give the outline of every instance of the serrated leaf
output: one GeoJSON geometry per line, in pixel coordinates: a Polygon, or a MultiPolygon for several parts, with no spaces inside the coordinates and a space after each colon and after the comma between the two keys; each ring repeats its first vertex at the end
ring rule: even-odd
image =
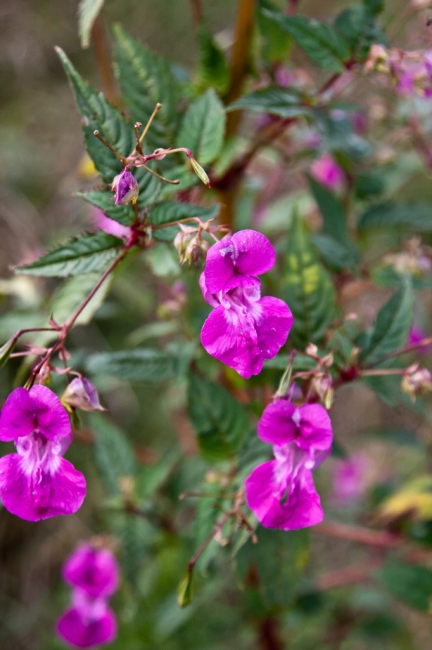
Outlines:
{"type": "MultiPolygon", "coordinates": [[[[71,316],[87,296],[100,278],[100,273],[94,273],[83,276],[73,277],[66,281],[53,295],[49,307],[49,311],[57,322],[62,323],[71,316]]],[[[111,285],[112,277],[108,277],[104,282],[81,313],[75,322],[75,326],[88,324],[96,313],[104,301],[111,285]]],[[[51,333],[40,333],[44,341],[53,339],[51,333]]],[[[37,344],[42,344],[39,340],[37,344]]]]}
{"type": "Polygon", "coordinates": [[[346,39],[350,46],[353,58],[358,61],[363,61],[368,55],[371,47],[374,42],[382,42],[386,40],[380,28],[376,23],[372,14],[364,4],[357,4],[341,12],[335,21],[334,26],[346,39]]]}
{"type": "Polygon", "coordinates": [[[290,335],[295,345],[303,346],[309,342],[319,342],[325,334],[335,315],[335,290],[329,274],[321,265],[315,252],[303,223],[299,217],[295,215],[289,235],[282,286],[282,296],[289,306],[294,316],[294,322],[293,329],[290,335]]]}
{"type": "Polygon", "coordinates": [[[89,192],[77,192],[75,196],[82,198],[92,205],[93,205],[103,211],[107,217],[125,226],[129,226],[133,224],[135,220],[135,213],[130,205],[126,206],[120,205],[115,206],[112,193],[104,191],[91,191],[89,192]]]}
{"type": "Polygon", "coordinates": [[[265,15],[279,24],[296,42],[299,47],[304,50],[312,60],[323,68],[336,72],[343,72],[345,69],[344,62],[348,60],[350,55],[350,49],[348,44],[344,37],[334,28],[317,20],[303,16],[287,16],[282,13],[264,10],[265,15]]]}
{"type": "Polygon", "coordinates": [[[224,54],[215,41],[207,25],[203,21],[199,27],[198,31],[199,51],[199,58],[195,83],[201,89],[212,87],[216,89],[218,93],[223,94],[227,89],[230,77],[228,64],[224,54]]]}
{"type": "Polygon", "coordinates": [[[310,114],[310,109],[302,104],[302,97],[292,89],[286,89],[275,86],[270,86],[248,94],[242,97],[227,108],[227,111],[231,111],[244,109],[253,111],[273,114],[285,118],[295,117],[310,114]]]}
{"type": "Polygon", "coordinates": [[[178,105],[181,97],[179,84],[171,70],[170,65],[164,58],[154,54],[144,45],[127,34],[119,24],[114,26],[116,72],[122,92],[129,110],[134,120],[140,120],[144,126],[155,108],[156,103],[161,103],[162,106],[146,137],[146,141],[154,148],[165,147],[173,144],[173,138],[179,124],[179,116],[178,105]]]}
{"type": "Polygon", "coordinates": [[[277,9],[275,5],[268,0],[258,0],[256,14],[257,25],[263,42],[262,47],[262,56],[265,62],[274,62],[278,63],[286,58],[290,44],[290,38],[285,31],[281,28],[279,24],[267,17],[263,12],[264,9],[271,11],[275,11],[277,9]]]}
{"type": "Polygon", "coordinates": [[[213,382],[191,374],[188,389],[188,412],[197,435],[200,448],[204,458],[210,461],[221,461],[234,456],[240,447],[250,427],[249,419],[243,408],[232,395],[223,388],[213,382]]]}
{"type": "Polygon", "coordinates": [[[90,44],[90,38],[92,27],[104,4],[104,0],[80,0],[78,9],[79,21],[79,34],[81,42],[81,46],[84,48],[88,48],[90,44]]]}
{"type": "MultiPolygon", "coordinates": [[[[216,204],[210,207],[205,207],[193,204],[189,204],[170,201],[166,201],[154,206],[148,218],[149,222],[154,225],[160,225],[187,218],[196,217],[204,221],[214,218],[218,215],[220,209],[220,205],[216,204]]],[[[162,229],[153,231],[153,238],[163,241],[168,241],[172,240],[180,229],[178,225],[162,229]]],[[[184,225],[195,226],[194,221],[184,225]]]]}
{"type": "Polygon", "coordinates": [[[173,357],[165,353],[149,348],[138,349],[95,354],[90,356],[87,361],[87,368],[90,373],[94,375],[101,375],[120,378],[128,381],[152,383],[163,381],[172,376],[174,368],[174,361],[173,357]]]}
{"type": "MultiPolygon", "coordinates": [[[[135,144],[133,125],[122,116],[119,110],[107,101],[101,93],[97,93],[78,73],[72,65],[65,53],[60,48],[56,49],[73,89],[78,107],[83,117],[82,124],[85,142],[88,153],[92,159],[97,170],[107,184],[111,184],[115,176],[121,172],[122,166],[118,158],[94,136],[94,131],[98,130],[101,136],[122,156],[127,156],[133,151],[135,144]]],[[[138,199],[138,207],[145,207],[150,203],[156,201],[161,191],[162,182],[142,168],[132,170],[138,182],[140,191],[138,199]]]]}
{"type": "Polygon", "coordinates": [[[430,611],[432,600],[432,570],[424,566],[415,566],[409,565],[397,558],[389,558],[383,568],[373,576],[392,593],[392,595],[416,609],[426,612],[430,611]]]}
{"type": "MultiPolygon", "coordinates": [[[[253,544],[251,539],[241,548],[236,557],[237,563],[237,572],[241,581],[245,583],[252,566],[256,576],[256,587],[261,606],[265,610],[271,609],[275,607],[287,607],[295,597],[297,587],[307,561],[309,545],[309,535],[307,529],[289,531],[289,535],[283,530],[270,530],[259,526],[256,530],[259,543],[253,544]]],[[[249,590],[254,589],[250,585],[249,590]]]]}
{"type": "Polygon", "coordinates": [[[89,419],[91,428],[95,435],[94,455],[96,464],[100,472],[108,493],[114,495],[119,494],[120,490],[119,485],[119,479],[128,476],[133,477],[136,472],[136,464],[132,448],[127,438],[126,434],[115,425],[110,418],[100,414],[91,414],[89,419]]]}
{"type": "Polygon", "coordinates": [[[363,231],[376,228],[391,228],[408,229],[412,231],[423,232],[432,232],[432,203],[420,202],[405,202],[395,203],[390,202],[372,206],[365,211],[360,218],[358,226],[359,230],[363,231]]]}
{"type": "Polygon", "coordinates": [[[200,164],[204,165],[213,162],[219,154],[222,148],[224,136],[226,118],[224,108],[222,103],[213,89],[209,89],[190,105],[184,116],[177,140],[177,146],[188,148],[200,164]]]}
{"type": "Polygon", "coordinates": [[[65,277],[105,270],[119,252],[119,250],[123,245],[123,241],[102,231],[86,234],[72,239],[65,244],[49,252],[30,264],[18,267],[14,270],[18,273],[48,277],[65,277]]]}
{"type": "Polygon", "coordinates": [[[411,282],[408,277],[404,277],[401,287],[380,310],[370,333],[361,353],[360,358],[363,364],[370,364],[375,362],[383,356],[404,346],[407,340],[414,316],[414,309],[413,294],[411,282]]]}

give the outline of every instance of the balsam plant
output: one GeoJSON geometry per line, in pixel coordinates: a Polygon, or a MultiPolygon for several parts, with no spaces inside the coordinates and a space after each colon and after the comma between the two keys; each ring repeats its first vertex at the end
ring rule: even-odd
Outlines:
{"type": "MultiPolygon", "coordinates": [[[[395,415],[386,430],[389,443],[417,445],[429,455],[428,394],[432,388],[427,352],[432,340],[423,330],[428,319],[423,299],[432,279],[432,205],[405,190],[409,179],[429,174],[432,146],[428,121],[432,83],[431,53],[420,48],[406,52],[392,44],[392,29],[381,0],[360,1],[324,21],[303,14],[299,0],[290,0],[284,9],[269,0],[240,0],[230,60],[208,28],[199,1],[191,2],[199,50],[198,69],[187,75],[115,25],[112,32],[116,81],[120,93],[114,104],[89,85],[60,48],[56,48],[81,114],[85,146],[98,180],[77,195],[106,217],[103,228],[80,234],[14,271],[22,275],[61,279],[43,319],[12,332],[0,352],[11,386],[0,417],[0,441],[15,443],[16,451],[0,458],[0,497],[5,510],[32,523],[62,515],[85,516],[91,541],[82,543],[65,565],[64,577],[72,587],[72,605],[57,622],[58,636],[76,647],[160,648],[363,648],[364,637],[390,648],[407,648],[402,623],[387,612],[390,596],[428,613],[432,595],[430,474],[397,485],[380,481],[365,499],[360,456],[349,457],[340,423],[332,430],[333,409],[356,410],[357,390],[372,391],[395,415]],[[308,550],[311,534],[365,545],[367,560],[353,566],[341,560],[331,571],[308,550]],[[112,392],[146,403],[133,421],[139,436],[109,408],[112,392]],[[105,352],[74,336],[77,325],[88,325],[94,319],[106,333],[105,352]],[[330,589],[374,580],[374,606],[347,590],[339,601],[330,589]],[[138,328],[141,291],[157,299],[138,328]],[[154,406],[162,442],[147,437],[146,425],[154,406]],[[410,418],[421,423],[427,444],[400,424],[410,418]],[[119,625],[107,601],[118,585],[115,551],[123,579],[113,603],[119,625]],[[223,624],[212,608],[215,601],[226,626],[217,639],[211,626],[223,624]],[[347,501],[363,498],[362,511],[345,507],[347,501]],[[328,469],[339,463],[331,495],[328,469]],[[167,427],[166,417],[171,411],[178,423],[167,427]],[[72,441],[73,463],[63,458],[72,441]],[[174,598],[185,613],[174,614],[174,598]]],[[[80,33],[85,46],[102,2],[81,0],[80,33]]],[[[426,2],[412,1],[405,9],[404,20],[420,20],[427,31],[426,2]]],[[[43,647],[59,648],[52,634],[43,647]]]]}

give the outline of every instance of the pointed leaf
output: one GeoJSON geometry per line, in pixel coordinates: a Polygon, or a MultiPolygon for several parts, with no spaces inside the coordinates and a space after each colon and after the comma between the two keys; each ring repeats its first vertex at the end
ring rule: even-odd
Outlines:
{"type": "Polygon", "coordinates": [[[262,40],[262,56],[265,62],[278,63],[286,59],[290,44],[290,37],[281,27],[278,23],[271,19],[263,13],[263,9],[271,11],[277,10],[276,6],[268,0],[258,0],[257,6],[256,17],[257,24],[262,40]]]}
{"type": "Polygon", "coordinates": [[[287,33],[293,37],[299,47],[304,50],[312,60],[323,68],[336,72],[343,72],[345,68],[344,62],[348,60],[350,55],[350,49],[348,43],[342,35],[334,28],[329,25],[320,22],[314,19],[303,16],[287,16],[280,12],[276,12],[264,10],[265,15],[279,24],[287,33]]]}
{"type": "Polygon", "coordinates": [[[200,97],[191,104],[185,114],[177,140],[177,146],[188,148],[199,163],[204,165],[212,162],[216,159],[220,152],[223,144],[226,117],[223,105],[213,89],[209,89],[200,97]]]}
{"type": "Polygon", "coordinates": [[[104,4],[104,0],[80,0],[78,9],[79,21],[79,34],[81,42],[81,46],[84,48],[88,48],[90,44],[91,31],[94,23],[104,4]]]}
{"type": "Polygon", "coordinates": [[[259,112],[274,114],[284,118],[290,118],[310,114],[310,109],[304,105],[301,97],[294,89],[286,89],[275,86],[270,86],[245,95],[228,107],[226,111],[231,111],[243,109],[259,112]]]}
{"type": "Polygon", "coordinates": [[[218,93],[223,94],[227,89],[230,77],[228,64],[225,55],[216,43],[208,27],[205,23],[201,23],[198,30],[199,50],[199,58],[195,84],[201,89],[205,89],[212,86],[218,93]]]}
{"type": "Polygon", "coordinates": [[[319,342],[325,334],[335,315],[335,290],[329,274],[321,265],[315,252],[303,223],[299,217],[295,216],[289,235],[284,274],[282,284],[283,297],[289,306],[294,316],[294,323],[291,335],[294,344],[303,346],[309,342],[319,342]]]}
{"type": "Polygon", "coordinates": [[[30,275],[64,277],[105,270],[118,253],[123,245],[123,241],[109,234],[100,231],[74,238],[62,246],[47,253],[34,262],[16,268],[15,272],[30,275]]]}
{"type": "Polygon", "coordinates": [[[234,456],[240,447],[250,427],[249,419],[243,408],[234,397],[219,385],[192,374],[189,379],[188,396],[188,409],[190,418],[198,436],[198,440],[202,454],[208,461],[220,461],[234,456]]]}

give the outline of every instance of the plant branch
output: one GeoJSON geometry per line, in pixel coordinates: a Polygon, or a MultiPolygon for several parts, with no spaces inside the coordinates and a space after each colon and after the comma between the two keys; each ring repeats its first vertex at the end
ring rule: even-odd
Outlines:
{"type": "Polygon", "coordinates": [[[199,29],[198,28],[203,19],[203,12],[201,2],[201,0],[190,0],[191,11],[195,29],[199,29]]]}
{"type": "Polygon", "coordinates": [[[197,561],[202,554],[214,538],[221,530],[226,522],[232,517],[236,514],[233,510],[230,510],[218,521],[213,530],[196,552],[188,562],[188,570],[190,573],[193,569],[197,561]]]}
{"type": "Polygon", "coordinates": [[[388,360],[417,350],[418,349],[432,345],[432,337],[428,337],[419,342],[407,345],[403,348],[387,354],[382,356],[378,360],[373,363],[373,367],[374,366],[378,365],[388,360]]]}
{"type": "Polygon", "coordinates": [[[336,522],[323,522],[314,526],[313,531],[319,534],[336,538],[384,548],[393,548],[401,546],[404,542],[401,538],[386,532],[382,532],[358,526],[353,526],[336,522]]]}
{"type": "Polygon", "coordinates": [[[118,96],[115,79],[112,70],[108,45],[107,43],[104,25],[100,16],[94,22],[91,33],[91,38],[102,84],[103,91],[106,99],[115,104],[118,102],[118,96]]]}
{"type": "Polygon", "coordinates": [[[342,569],[329,572],[317,577],[315,584],[316,591],[325,591],[331,589],[350,585],[362,582],[370,577],[370,574],[382,567],[382,560],[375,560],[362,564],[353,566],[342,569]]]}

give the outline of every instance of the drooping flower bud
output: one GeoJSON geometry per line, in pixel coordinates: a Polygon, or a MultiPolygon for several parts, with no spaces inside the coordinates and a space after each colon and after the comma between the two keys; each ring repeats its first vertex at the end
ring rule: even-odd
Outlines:
{"type": "Polygon", "coordinates": [[[427,369],[418,367],[420,365],[416,363],[408,368],[402,379],[401,386],[401,390],[409,396],[414,403],[417,395],[426,392],[432,392],[432,375],[427,369]]]}
{"type": "Polygon", "coordinates": [[[129,170],[126,167],[121,173],[114,178],[112,185],[112,189],[115,193],[115,205],[128,205],[131,201],[135,203],[139,193],[139,188],[137,180],[129,170]]]}
{"type": "Polygon", "coordinates": [[[198,177],[207,187],[211,188],[210,180],[207,174],[200,164],[196,161],[191,152],[187,150],[186,154],[190,161],[192,166],[193,170],[198,177]]]}
{"type": "Polygon", "coordinates": [[[96,411],[102,411],[106,410],[100,404],[97,389],[93,386],[89,380],[84,377],[75,377],[67,387],[63,394],[61,402],[70,411],[70,407],[77,408],[87,412],[96,411]]]}

